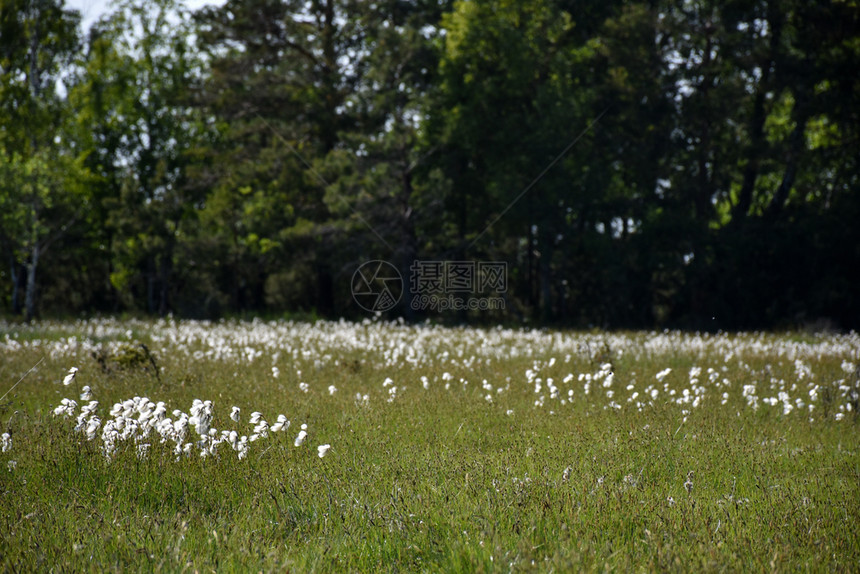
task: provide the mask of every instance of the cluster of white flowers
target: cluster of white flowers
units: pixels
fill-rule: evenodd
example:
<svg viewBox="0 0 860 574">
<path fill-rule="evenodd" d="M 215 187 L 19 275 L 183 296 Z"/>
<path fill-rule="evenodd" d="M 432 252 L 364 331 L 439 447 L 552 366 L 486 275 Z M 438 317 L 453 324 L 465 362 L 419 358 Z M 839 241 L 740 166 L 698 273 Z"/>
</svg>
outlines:
<svg viewBox="0 0 860 574">
<path fill-rule="evenodd" d="M 7 432 L 0 435 L 0 452 L 4 453 L 10 451 L 12 447 L 12 439 L 10 433 Z"/>
<path fill-rule="evenodd" d="M 394 382 L 391 378 L 387 378 L 383 381 L 382 386 L 383 388 L 387 388 L 388 395 L 387 402 L 392 403 L 397 397 L 398 388 L 395 384 L 394 386 Z"/>
<path fill-rule="evenodd" d="M 139 457 L 146 458 L 154 439 L 161 444 L 174 444 L 173 453 L 178 461 L 183 456 L 191 456 L 195 451 L 203 458 L 217 455 L 219 446 L 228 444 L 240 460 L 247 457 L 249 444 L 287 430 L 291 424 L 285 415 L 279 414 L 274 425 L 269 425 L 260 412 L 252 412 L 248 423 L 254 427 L 249 435 L 240 434 L 237 430 L 218 430 L 212 427 L 214 408 L 213 401 L 194 399 L 188 414 L 177 409 L 168 414 L 165 402 L 154 402 L 146 397 L 136 397 L 114 404 L 109 413 L 111 418 L 103 424 L 97 413 L 99 401 L 91 400 L 75 415 L 78 405 L 76 401 L 66 398 L 53 410 L 54 416 L 76 417 L 75 431 L 84 433 L 88 441 L 95 440 L 101 431 L 102 451 L 108 460 L 112 459 L 119 445 L 124 443 L 133 444 Z M 303 423 L 294 443 L 297 448 L 308 438 L 308 425 Z M 229 418 L 238 424 L 240 420 L 241 408 L 233 406 Z M 7 433 L 3 435 L 3 451 L 11 447 L 11 439 Z M 318 455 L 322 458 L 332 446 L 326 444 L 318 447 Z M 197 439 L 189 440 L 189 428 L 193 429 Z M 87 396 L 92 398 L 92 389 L 85 387 Z"/>
<path fill-rule="evenodd" d="M 795 417 L 823 413 L 840 420 L 856 409 L 860 394 L 860 334 L 824 334 L 798 341 L 767 333 L 730 334 L 684 333 L 671 331 L 628 333 L 583 333 L 530 329 L 449 328 L 429 324 L 413 325 L 369 319 L 361 322 L 227 321 L 179 321 L 169 318 L 153 322 L 97 319 L 62 324 L 42 323 L 39 330 L 75 331 L 76 336 L 39 339 L 39 331 L 18 325 L 0 340 L 0 355 L 35 349 L 61 361 L 99 347 L 108 352 L 136 336 L 145 338 L 154 355 L 229 365 L 237 377 L 241 366 L 255 364 L 267 377 L 304 393 L 339 397 L 338 388 L 328 382 L 319 386 L 308 378 L 320 369 L 338 367 L 345 359 L 380 374 L 372 382 L 347 389 L 358 407 L 399 402 L 411 392 L 411 381 L 420 382 L 421 388 L 483 401 L 504 413 L 523 412 L 515 401 L 527 392 L 535 408 L 554 414 L 569 409 L 640 411 L 672 404 L 682 420 L 697 409 L 728 406 Z M 212 404 L 199 401 L 186 416 L 194 433 L 208 437 L 213 421 Z M 79 403 L 68 398 L 55 409 L 57 416 L 77 417 L 94 396 L 86 385 L 80 392 Z M 285 428 L 287 424 L 256 420 L 246 434 L 248 444 Z M 495 380 L 486 367 L 511 360 L 528 367 L 523 373 Z M 78 422 L 82 433 L 100 427 L 89 410 Z M 79 381 L 81 374 L 74 366 L 61 379 L 66 386 Z M 697 357 L 698 364 L 691 367 L 673 363 L 679 357 Z M 655 365 L 636 373 L 627 366 L 640 364 Z M 228 415 L 236 423 L 245 420 L 236 409 Z M 576 363 L 595 365 L 581 372 L 572 368 Z"/>
<path fill-rule="evenodd" d="M 60 404 L 53 411 L 54 416 L 61 416 L 69 417 L 74 416 L 74 413 L 77 407 L 77 402 L 73 400 L 67 398 L 63 398 Z"/>
</svg>

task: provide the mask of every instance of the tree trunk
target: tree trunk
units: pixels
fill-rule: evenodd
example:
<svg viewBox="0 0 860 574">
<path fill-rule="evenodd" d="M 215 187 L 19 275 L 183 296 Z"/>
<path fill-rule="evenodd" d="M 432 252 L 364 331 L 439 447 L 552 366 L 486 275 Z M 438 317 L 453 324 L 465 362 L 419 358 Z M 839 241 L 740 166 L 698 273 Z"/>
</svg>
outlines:
<svg viewBox="0 0 860 574">
<path fill-rule="evenodd" d="M 159 276 L 160 274 L 159 287 L 159 307 L 158 312 L 160 316 L 164 316 L 168 313 L 169 307 L 169 284 L 171 271 L 172 255 L 172 250 L 167 250 L 167 253 L 163 254 L 161 258 Z"/>
<path fill-rule="evenodd" d="M 540 255 L 538 263 L 539 267 L 540 298 L 541 308 L 541 318 L 543 322 L 549 322 L 554 319 L 552 295 L 552 274 L 551 263 L 553 247 L 552 243 L 553 239 L 547 223 L 543 222 L 539 231 L 541 238 L 539 251 Z"/>
<path fill-rule="evenodd" d="M 18 264 L 13 256 L 10 256 L 10 263 L 12 287 L 12 311 L 14 315 L 18 315 L 21 310 L 21 304 L 19 295 L 20 289 L 20 278 L 18 272 Z"/>
<path fill-rule="evenodd" d="M 411 268 L 413 263 L 417 258 L 418 246 L 412 215 L 413 211 L 410 202 L 413 193 L 412 172 L 409 164 L 409 160 L 406 149 L 401 149 L 401 160 L 403 167 L 401 175 L 401 187 L 399 211 L 400 219 L 400 245 L 396 254 L 396 258 L 403 284 L 401 307 L 407 321 L 414 322 L 415 314 L 411 304 L 413 296 L 411 284 Z"/>
<path fill-rule="evenodd" d="M 27 274 L 27 280 L 25 298 L 25 319 L 28 323 L 33 320 L 35 316 L 36 279 L 36 272 L 38 264 L 40 252 L 40 247 L 37 241 L 32 245 L 31 258 L 26 266 Z"/>
</svg>

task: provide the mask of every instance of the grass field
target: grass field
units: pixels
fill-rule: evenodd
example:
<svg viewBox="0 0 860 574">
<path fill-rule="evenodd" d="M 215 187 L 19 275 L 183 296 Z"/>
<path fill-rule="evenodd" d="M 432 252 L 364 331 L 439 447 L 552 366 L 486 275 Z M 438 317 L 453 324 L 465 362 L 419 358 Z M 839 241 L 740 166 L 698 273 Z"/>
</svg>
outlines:
<svg viewBox="0 0 860 574">
<path fill-rule="evenodd" d="M 591 333 L 412 326 L 394 323 L 117 321 L 108 319 L 0 327 L 0 421 L 0 571 L 349 571 L 354 572 L 445 571 L 857 571 L 860 566 L 860 429 L 857 418 L 860 335 L 765 334 Z"/>
</svg>

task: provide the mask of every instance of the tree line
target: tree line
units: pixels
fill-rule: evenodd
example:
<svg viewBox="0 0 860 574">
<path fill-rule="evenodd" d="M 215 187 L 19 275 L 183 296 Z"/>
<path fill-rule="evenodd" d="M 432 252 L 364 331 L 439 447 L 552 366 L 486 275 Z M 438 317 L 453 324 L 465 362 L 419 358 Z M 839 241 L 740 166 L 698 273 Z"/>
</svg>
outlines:
<svg viewBox="0 0 860 574">
<path fill-rule="evenodd" d="M 860 6 L 848 0 L 657 0 L 634 2 L 615 0 L 236 0 L 190 12 L 174 0 L 121 0 L 89 30 L 82 30 L 80 14 L 56 0 L 0 0 L 0 300 L 7 316 L 133 312 L 201 317 L 249 313 L 362 317 L 350 294 L 351 278 L 361 262 L 390 261 L 406 278 L 414 260 L 506 262 L 505 311 L 460 313 L 456 318 L 574 326 L 728 329 L 796 326 L 821 320 L 843 329 L 860 326 L 860 298 L 854 297 L 860 277 L 860 75 Z M 405 302 L 388 313 L 422 319 Z"/>
</svg>

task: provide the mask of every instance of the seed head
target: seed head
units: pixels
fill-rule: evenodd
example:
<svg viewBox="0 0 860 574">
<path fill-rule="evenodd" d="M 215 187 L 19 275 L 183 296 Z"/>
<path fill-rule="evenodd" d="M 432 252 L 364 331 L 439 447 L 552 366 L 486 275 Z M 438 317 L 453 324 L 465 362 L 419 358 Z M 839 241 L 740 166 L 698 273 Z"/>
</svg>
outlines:
<svg viewBox="0 0 860 574">
<path fill-rule="evenodd" d="M 73 382 L 77 373 L 79 369 L 76 367 L 71 367 L 68 372 L 63 381 L 63 386 L 67 386 Z"/>
</svg>

